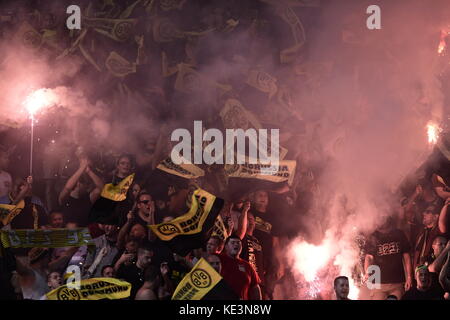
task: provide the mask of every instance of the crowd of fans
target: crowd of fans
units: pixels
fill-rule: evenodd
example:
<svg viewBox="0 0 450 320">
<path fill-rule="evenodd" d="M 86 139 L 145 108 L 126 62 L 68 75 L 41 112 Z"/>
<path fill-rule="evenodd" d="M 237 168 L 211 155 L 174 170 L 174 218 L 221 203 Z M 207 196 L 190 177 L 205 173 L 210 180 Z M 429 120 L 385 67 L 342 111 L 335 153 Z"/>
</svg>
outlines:
<svg viewBox="0 0 450 320">
<path fill-rule="evenodd" d="M 289 274 L 289 267 L 284 262 L 280 241 L 283 237 L 279 221 L 269 203 L 270 199 L 280 200 L 287 189 L 287 185 L 270 190 L 249 187 L 250 192 L 231 196 L 220 213 L 229 236 L 225 239 L 210 233 L 203 246 L 184 256 L 173 253 L 165 243 L 147 226 L 169 221 L 187 212 L 186 198 L 191 188 L 203 187 L 196 182 L 183 179 L 170 179 L 169 175 L 154 175 L 145 183 L 137 177 L 128 191 L 126 200 L 120 202 L 109 215 L 100 222 L 92 222 L 89 217 L 92 205 L 98 200 L 105 183 L 118 183 L 134 171 L 133 156 L 120 155 L 115 169 L 109 177 L 103 177 L 95 173 L 87 156 L 80 157 L 78 168 L 59 192 L 57 207 L 48 212 L 45 204 L 34 193 L 32 177 L 14 180 L 6 170 L 8 166 L 7 154 L 1 153 L 1 204 L 16 204 L 23 199 L 26 203 L 21 213 L 2 229 L 47 229 L 88 227 L 95 244 L 95 250 L 88 250 L 87 246 L 62 248 L 3 249 L 1 260 L 1 299 L 45 299 L 46 293 L 63 285 L 69 267 L 75 265 L 80 267 L 82 278 L 112 277 L 127 281 L 132 285 L 130 299 L 143 300 L 171 299 L 177 285 L 202 257 L 220 274 L 237 299 L 274 299 L 274 286 Z M 371 235 L 367 235 L 364 247 L 364 274 L 360 288 L 360 299 L 443 299 L 448 297 L 450 264 L 449 259 L 450 244 L 447 240 L 447 212 L 449 191 L 443 178 L 434 173 L 430 179 L 421 180 L 412 195 L 404 199 L 397 215 L 383 215 L 383 224 Z M 339 276 L 333 281 L 337 299 L 348 299 L 349 283 L 347 276 Z M 379 267 L 379 276 L 372 274 L 373 266 Z"/>
<path fill-rule="evenodd" d="M 2 298 L 17 299 L 42 299 L 50 291 L 62 285 L 69 267 L 75 265 L 80 267 L 82 279 L 104 277 L 113 277 L 127 281 L 132 285 L 130 299 L 170 299 L 176 286 L 198 261 L 203 257 L 221 274 L 238 299 L 271 299 L 279 267 L 273 264 L 277 239 L 271 234 L 271 225 L 266 222 L 265 229 L 257 229 L 255 219 L 261 215 L 267 215 L 268 193 L 261 190 L 226 204 L 221 212 L 229 237 L 224 239 L 217 235 L 211 235 L 202 248 L 194 249 L 186 258 L 172 252 L 147 226 L 169 221 L 187 212 L 186 199 L 190 188 L 195 187 L 183 179 L 165 184 L 140 183 L 138 176 L 129 188 L 126 200 L 119 202 L 112 212 L 100 222 L 92 222 L 89 217 L 92 206 L 99 198 L 105 183 L 118 183 L 133 172 L 133 157 L 129 155 L 119 156 L 116 168 L 110 177 L 101 177 L 92 168 L 88 158 L 80 158 L 79 167 L 67 181 L 58 196 L 58 205 L 48 212 L 46 205 L 34 193 L 32 178 L 12 180 L 8 172 L 1 170 L 2 204 L 16 204 L 24 199 L 26 207 L 2 230 L 17 229 L 47 229 L 88 227 L 95 244 L 95 250 L 88 250 L 88 246 L 49 249 L 45 248 L 3 248 L 5 254 L 0 258 L 2 263 Z M 3 152 L 2 168 L 6 170 L 7 158 Z"/>
<path fill-rule="evenodd" d="M 78 88 L 73 83 L 81 83 L 88 100 L 97 101 L 96 107 L 109 106 L 92 114 L 82 109 L 58 111 L 41 118 L 36 128 L 40 141 L 35 150 L 41 168 L 34 177 L 23 178 L 29 136 L 11 128 L 9 135 L 2 131 L 2 142 L 11 149 L 17 139 L 18 151 L 0 150 L 0 204 L 15 205 L 24 200 L 25 205 L 20 214 L 1 229 L 70 229 L 87 227 L 95 243 L 95 251 L 85 246 L 47 249 L 3 248 L 0 257 L 0 299 L 45 299 L 45 294 L 63 284 L 72 266 L 79 266 L 83 278 L 114 277 L 132 283 L 130 299 L 170 299 L 177 285 L 202 257 L 220 273 L 236 299 L 296 298 L 296 279 L 285 257 L 288 241 L 300 234 L 321 239 L 328 226 L 320 186 L 324 173 L 334 163 L 325 143 L 338 152 L 346 137 L 342 132 L 360 132 L 359 128 L 369 124 L 380 105 L 398 104 L 398 96 L 388 84 L 392 73 L 404 59 L 404 49 L 392 41 L 401 53 L 394 59 L 391 51 L 378 50 L 379 41 L 369 41 L 365 23 L 354 20 L 353 9 L 342 26 L 333 26 L 332 41 L 324 41 L 323 58 L 311 59 L 305 29 L 309 39 L 326 32 L 316 26 L 321 8 L 319 1 L 295 1 L 304 5 L 278 8 L 279 1 L 127 1 L 105 1 L 78 1 L 85 16 L 82 31 L 68 30 L 66 8 L 73 2 L 59 1 L 50 7 L 46 1 L 9 1 L 11 5 L 1 10 L 0 37 L 5 49 L 15 42 L 11 56 L 32 50 L 17 66 L 20 71 L 32 57 L 46 56 L 49 71 L 57 70 L 54 61 L 79 62 L 77 72 L 62 83 L 50 71 L 51 85 Z M 404 199 L 386 210 L 383 203 L 379 207 L 385 223 L 371 235 L 362 235 L 361 260 L 353 277 L 360 291 L 360 299 L 443 299 L 450 292 L 447 200 L 450 196 L 450 174 L 431 172 L 415 182 L 413 190 L 401 192 Z M 280 128 L 280 143 L 287 151 L 285 159 L 296 161 L 294 183 L 263 184 L 250 179 L 226 177 L 220 166 L 202 166 L 206 175 L 199 179 L 178 179 L 155 168 L 170 153 L 169 132 L 180 124 L 192 126 L 192 120 L 205 120 L 206 127 L 219 128 L 230 126 L 219 115 L 230 98 L 240 100 L 265 128 Z M 200 246 L 184 257 L 174 253 L 147 226 L 172 220 L 187 212 L 186 198 L 194 186 L 227 200 L 220 214 L 227 229 L 227 239 L 212 235 Z M 100 199 L 104 184 L 117 184 L 132 173 L 137 173 L 125 199 L 99 221 L 91 220 L 92 207 Z M 344 275 L 332 274 L 336 296 L 323 298 L 347 299 L 350 286 Z M 248 122 L 245 111 L 227 116 L 232 128 L 237 128 Z M 137 154 L 118 156 L 113 169 L 98 163 L 126 148 Z M 335 90 L 335 83 L 347 83 L 341 75 L 354 74 L 352 84 Z M 97 150 L 95 156 L 79 151 L 75 157 L 70 150 L 77 147 Z M 415 108 L 418 118 L 428 116 L 422 112 L 422 98 Z M 342 92 L 345 97 L 330 95 L 328 91 Z M 11 64 L 12 59 L 1 60 L 2 66 Z M 372 91 L 376 87 L 385 87 L 387 91 Z M 137 21 L 123 24 L 127 17 Z M 21 74 L 12 68 L 10 75 Z M 407 63 L 401 70 L 411 69 Z"/>
</svg>

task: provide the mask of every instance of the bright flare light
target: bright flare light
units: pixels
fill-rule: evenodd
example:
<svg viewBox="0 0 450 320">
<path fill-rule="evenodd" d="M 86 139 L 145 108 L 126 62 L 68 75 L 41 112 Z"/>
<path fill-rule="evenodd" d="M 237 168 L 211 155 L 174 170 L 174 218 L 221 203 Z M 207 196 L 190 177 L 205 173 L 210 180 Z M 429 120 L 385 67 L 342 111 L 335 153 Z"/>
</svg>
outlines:
<svg viewBox="0 0 450 320">
<path fill-rule="evenodd" d="M 446 37 L 447 37 L 449 33 L 447 31 L 443 30 L 441 30 L 441 35 L 440 42 L 438 48 L 438 53 L 439 55 L 443 55 L 443 53 L 446 48 Z"/>
<path fill-rule="evenodd" d="M 294 267 L 297 271 L 303 275 L 306 281 L 311 282 L 315 280 L 318 272 L 328 263 L 331 257 L 331 249 L 329 245 L 325 243 L 319 246 L 313 245 L 303 241 L 293 245 L 292 252 L 294 256 Z"/>
<path fill-rule="evenodd" d="M 55 96 L 51 90 L 47 89 L 40 89 L 33 92 L 27 96 L 23 104 L 32 119 L 33 119 L 37 112 L 42 109 L 47 108 L 54 104 L 56 100 Z"/>
<path fill-rule="evenodd" d="M 427 131 L 428 139 L 428 143 L 432 145 L 436 144 L 439 137 L 439 135 L 440 129 L 438 125 L 432 122 L 429 122 L 427 125 Z"/>
</svg>

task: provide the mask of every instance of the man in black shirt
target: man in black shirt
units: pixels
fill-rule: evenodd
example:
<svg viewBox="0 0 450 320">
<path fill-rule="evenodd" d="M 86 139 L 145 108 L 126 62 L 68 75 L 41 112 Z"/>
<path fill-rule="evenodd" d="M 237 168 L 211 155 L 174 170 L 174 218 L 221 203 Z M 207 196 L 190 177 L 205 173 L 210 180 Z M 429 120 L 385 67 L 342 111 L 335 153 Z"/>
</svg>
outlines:
<svg viewBox="0 0 450 320">
<path fill-rule="evenodd" d="M 402 300 L 444 300 L 444 290 L 440 287 L 432 286 L 432 282 L 431 275 L 428 269 L 424 264 L 416 268 L 415 276 L 417 283 L 417 287 L 414 287 L 407 291 L 402 298 Z"/>
<path fill-rule="evenodd" d="M 281 249 L 279 245 L 279 240 L 281 235 L 280 228 L 280 223 L 276 219 L 276 214 L 269 211 L 269 195 L 267 191 L 260 190 L 250 194 L 252 213 L 255 218 L 255 228 L 253 236 L 258 239 L 264 253 L 265 285 L 263 295 L 264 293 L 265 298 L 273 299 L 273 293 L 275 284 L 283 275 L 284 268 L 280 257 Z"/>
<path fill-rule="evenodd" d="M 84 227 L 88 225 L 89 219 L 88 221 L 89 212 L 93 204 L 100 196 L 104 184 L 102 180 L 90 167 L 90 161 L 86 158 L 82 158 L 80 161 L 80 165 L 76 172 L 69 178 L 59 196 L 58 201 L 64 215 L 66 222 L 76 222 L 80 226 Z"/>
<path fill-rule="evenodd" d="M 263 281 L 265 273 L 264 267 L 263 250 L 261 245 L 258 239 L 252 235 L 255 229 L 255 219 L 252 213 L 248 211 L 247 216 L 247 230 L 245 235 L 242 241 L 242 251 L 240 257 L 250 263 L 258 274 L 262 282 L 261 285 L 264 285 Z"/>
<path fill-rule="evenodd" d="M 403 231 L 394 228 L 393 218 L 385 216 L 383 225 L 375 231 L 367 243 L 366 248 L 366 254 L 364 266 L 365 270 L 365 279 L 369 278 L 369 266 L 374 265 L 379 266 L 381 274 L 380 273 L 381 280 L 379 288 L 370 288 L 370 296 L 371 300 L 384 300 L 390 295 L 395 295 L 400 299 L 404 293 L 404 290 L 409 290 L 412 283 L 412 269 L 411 258 L 409 253 L 410 249 L 410 244 L 407 240 L 406 236 Z M 406 269 L 406 277 L 404 271 Z"/>
<path fill-rule="evenodd" d="M 144 283 L 144 272 L 147 266 L 149 266 L 152 260 L 153 255 L 153 251 L 152 247 L 147 244 L 138 249 L 138 256 L 136 264 L 122 264 L 117 271 L 117 278 L 122 279 L 132 284 L 130 300 L 134 300 L 137 292 Z"/>
</svg>

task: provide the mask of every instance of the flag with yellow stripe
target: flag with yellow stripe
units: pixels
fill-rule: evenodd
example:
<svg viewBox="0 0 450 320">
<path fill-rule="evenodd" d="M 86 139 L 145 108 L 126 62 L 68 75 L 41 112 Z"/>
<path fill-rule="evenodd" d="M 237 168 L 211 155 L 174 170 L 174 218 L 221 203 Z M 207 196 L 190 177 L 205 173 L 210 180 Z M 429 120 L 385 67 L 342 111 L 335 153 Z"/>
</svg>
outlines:
<svg viewBox="0 0 450 320">
<path fill-rule="evenodd" d="M 1 221 L 3 225 L 8 225 L 16 216 L 20 214 L 22 210 L 25 206 L 25 204 L 24 200 L 21 200 L 18 204 L 14 205 L 2 204 L 0 204 L 0 221 Z"/>
<path fill-rule="evenodd" d="M 182 280 L 178 285 L 172 297 L 172 300 L 234 300 L 238 298 L 231 289 L 226 285 L 221 276 L 205 259 L 201 258 L 198 262 L 186 276 Z"/>
</svg>

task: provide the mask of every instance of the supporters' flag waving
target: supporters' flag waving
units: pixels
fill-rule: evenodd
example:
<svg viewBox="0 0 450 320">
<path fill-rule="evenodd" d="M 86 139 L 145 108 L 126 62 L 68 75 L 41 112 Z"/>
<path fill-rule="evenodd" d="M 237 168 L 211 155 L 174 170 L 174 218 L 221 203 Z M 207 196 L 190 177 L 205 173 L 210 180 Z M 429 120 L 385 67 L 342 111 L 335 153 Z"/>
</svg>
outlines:
<svg viewBox="0 0 450 320">
<path fill-rule="evenodd" d="M 48 300 L 89 300 L 112 299 L 122 299 L 130 297 L 131 288 L 131 284 L 127 282 L 113 278 L 91 278 L 89 279 L 81 280 L 78 289 L 73 283 L 71 287 L 66 284 L 45 294 Z"/>
<path fill-rule="evenodd" d="M 149 225 L 149 227 L 156 235 L 160 239 L 166 242 L 172 251 L 183 256 L 187 255 L 191 250 L 202 247 L 211 234 L 217 217 L 222 208 L 224 203 L 223 199 L 217 198 L 213 195 L 201 189 L 196 189 L 192 195 L 189 212 L 168 222 L 163 223 L 156 225 Z"/>
<path fill-rule="evenodd" d="M 120 183 L 116 184 L 109 183 L 104 186 L 100 197 L 93 205 L 89 214 L 89 218 L 90 222 L 107 223 L 111 223 L 115 224 L 111 221 L 113 219 L 112 215 L 118 202 L 126 200 L 128 189 L 132 185 L 135 174 L 134 173 L 123 179 Z"/>
<path fill-rule="evenodd" d="M 219 215 L 216 220 L 215 223 L 212 234 L 212 236 L 217 236 L 221 238 L 224 242 L 229 235 L 226 228 L 224 223 L 222 217 Z"/>
<path fill-rule="evenodd" d="M 0 221 L 1 221 L 3 225 L 7 225 L 19 214 L 20 214 L 25 205 L 25 204 L 24 200 L 22 200 L 16 205 L 0 204 Z"/>
<path fill-rule="evenodd" d="M 111 183 L 104 186 L 102 191 L 101 193 L 101 197 L 114 201 L 122 201 L 126 199 L 127 194 L 128 190 L 132 183 L 135 175 L 134 173 L 127 177 L 122 180 L 121 182 L 116 185 L 115 185 Z"/>
<path fill-rule="evenodd" d="M 182 280 L 178 285 L 172 297 L 172 300 L 236 300 L 238 298 L 230 288 L 226 284 L 221 276 L 207 261 L 201 258 L 198 262 L 186 276 Z"/>
<path fill-rule="evenodd" d="M 38 247 L 43 248 L 53 248 L 76 247 L 87 245 L 94 245 L 92 238 L 88 229 L 86 228 L 67 229 L 59 228 L 54 229 L 29 229 L 7 230 L 0 230 L 0 237 L 1 243 L 4 248 L 34 248 Z"/>
</svg>

